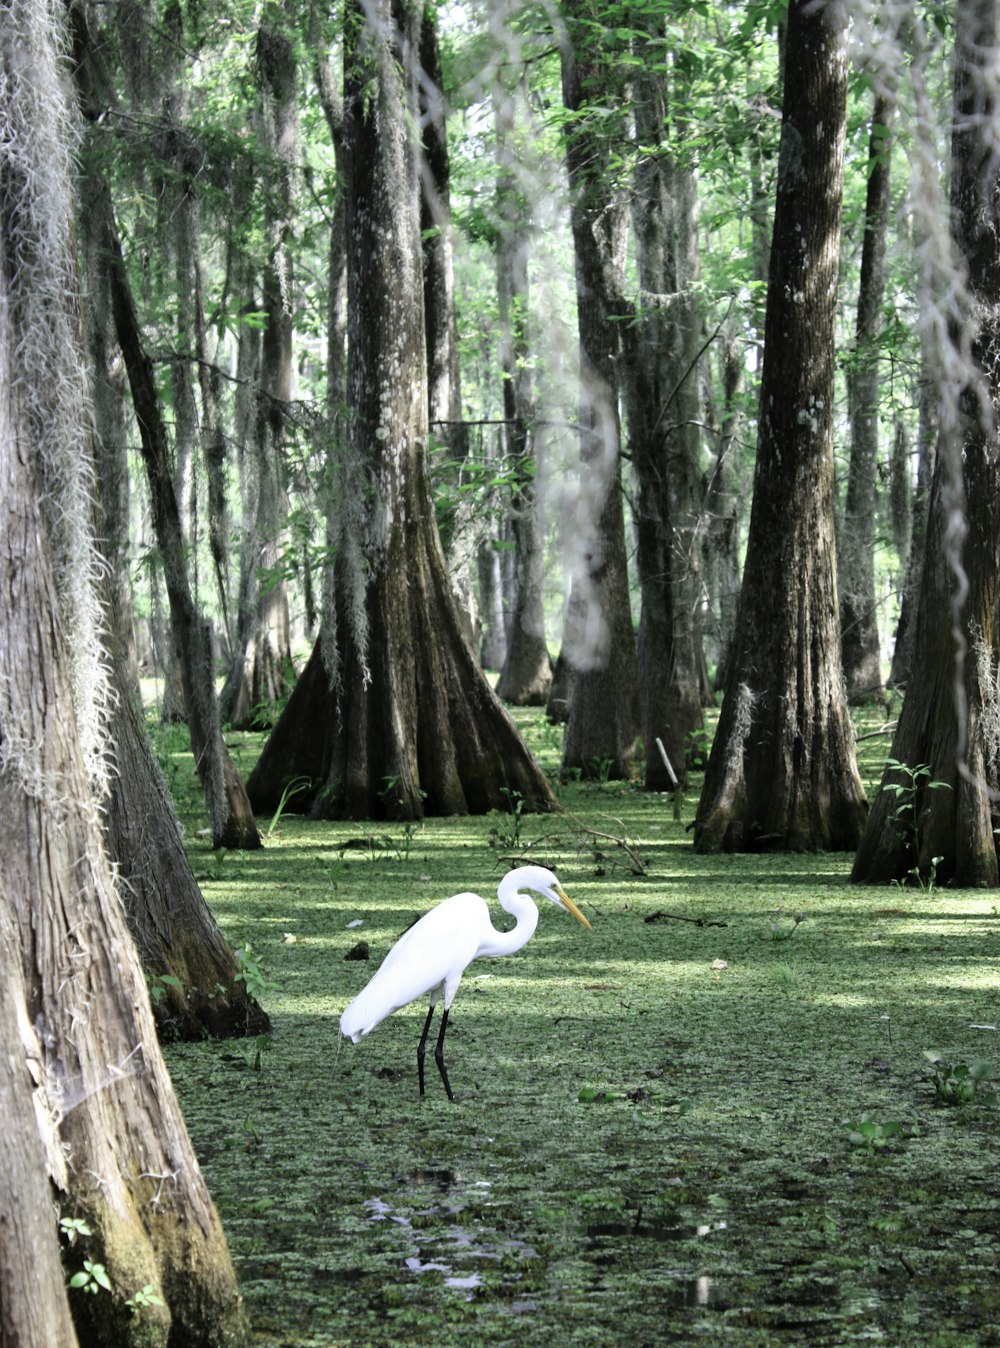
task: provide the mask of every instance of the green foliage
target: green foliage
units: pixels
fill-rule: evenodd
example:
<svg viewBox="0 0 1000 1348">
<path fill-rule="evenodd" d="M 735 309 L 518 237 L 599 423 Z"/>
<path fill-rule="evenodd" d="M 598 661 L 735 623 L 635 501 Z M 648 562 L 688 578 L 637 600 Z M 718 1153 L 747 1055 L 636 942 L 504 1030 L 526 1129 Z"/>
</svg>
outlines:
<svg viewBox="0 0 1000 1348">
<path fill-rule="evenodd" d="M 92 1229 L 85 1219 L 77 1218 L 62 1217 L 59 1222 L 60 1232 L 70 1246 L 74 1245 L 78 1239 L 93 1235 Z"/>
<path fill-rule="evenodd" d="M 69 1282 L 70 1289 L 79 1290 L 96 1295 L 101 1290 L 111 1292 L 112 1285 L 105 1268 L 103 1264 L 84 1259 L 83 1264 L 83 1269 L 72 1275 Z"/>
<path fill-rule="evenodd" d="M 871 1155 L 886 1148 L 894 1141 L 904 1141 L 919 1135 L 919 1127 L 916 1122 L 882 1121 L 870 1112 L 863 1112 L 856 1121 L 846 1118 L 842 1120 L 841 1127 L 846 1133 L 849 1146 L 854 1150 Z"/>
<path fill-rule="evenodd" d="M 276 990 L 279 985 L 267 976 L 264 958 L 256 951 L 249 940 L 245 940 L 241 948 L 235 952 L 239 970 L 234 980 L 244 982 L 248 994 L 253 1000 L 260 1002 L 270 993 Z"/>
<path fill-rule="evenodd" d="M 506 797 L 510 811 L 507 815 L 497 812 L 491 812 L 491 818 L 495 820 L 490 829 L 490 845 L 498 850 L 516 852 L 521 846 L 525 803 L 523 793 L 503 786 L 499 791 Z"/>
<path fill-rule="evenodd" d="M 881 790 L 894 798 L 890 811 L 890 817 L 915 862 L 908 870 L 905 879 L 893 882 L 899 884 L 911 883 L 931 893 L 935 888 L 937 867 L 943 857 L 938 856 L 932 858 L 926 873 L 922 871 L 919 862 L 922 840 L 923 823 L 929 813 L 929 808 L 919 809 L 923 791 L 951 789 L 948 783 L 938 780 L 930 780 L 931 770 L 928 764 L 912 766 L 890 757 L 886 762 L 886 775 L 883 779 Z M 895 782 L 888 780 L 888 773 L 895 773 L 902 779 Z"/>
<path fill-rule="evenodd" d="M 276 809 L 264 833 L 265 839 L 271 839 L 284 813 L 292 799 L 310 789 L 312 784 L 310 779 L 305 775 L 300 774 L 291 778 L 284 786 Z"/>
<path fill-rule="evenodd" d="M 151 1001 L 154 1006 L 159 1006 L 167 995 L 169 988 L 183 989 L 183 982 L 174 975 L 169 973 L 159 973 L 151 974 L 147 972 L 146 977 L 147 986 Z"/>
<path fill-rule="evenodd" d="M 996 1105 L 998 1096 L 993 1092 L 980 1092 L 981 1085 L 995 1075 L 993 1067 L 985 1060 L 974 1060 L 970 1063 L 946 1060 L 936 1050 L 925 1050 L 923 1056 L 931 1064 L 934 1089 L 939 1100 L 948 1105 L 961 1105 L 976 1101 L 981 1104 Z"/>
<path fill-rule="evenodd" d="M 126 1298 L 125 1303 L 134 1314 L 153 1307 L 166 1305 L 163 1298 L 159 1296 L 152 1284 L 145 1284 L 142 1289 L 136 1292 L 132 1297 Z"/>
</svg>

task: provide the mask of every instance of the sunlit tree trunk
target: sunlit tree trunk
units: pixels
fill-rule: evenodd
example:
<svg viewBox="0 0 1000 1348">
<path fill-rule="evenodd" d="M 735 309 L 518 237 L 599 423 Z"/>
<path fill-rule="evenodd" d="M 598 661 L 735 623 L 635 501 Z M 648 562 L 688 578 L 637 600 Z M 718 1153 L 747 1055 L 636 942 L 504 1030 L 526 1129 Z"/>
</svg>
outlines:
<svg viewBox="0 0 1000 1348">
<path fill-rule="evenodd" d="M 703 721 L 700 676 L 700 551 L 697 528 L 701 507 L 698 358 L 701 336 L 696 300 L 696 189 L 692 169 L 679 163 L 669 144 L 666 97 L 662 75 L 651 71 L 637 75 L 633 97 L 636 137 L 642 152 L 638 160 L 632 209 L 639 296 L 622 326 L 624 391 L 630 443 L 637 482 L 635 513 L 637 564 L 642 600 L 638 639 L 638 668 L 645 748 L 645 783 L 652 790 L 670 790 L 684 779 L 687 738 Z"/>
<path fill-rule="evenodd" d="M 454 471 L 460 474 L 469 454 L 469 429 L 463 417 L 455 286 L 454 241 L 450 191 L 451 169 L 447 130 L 447 111 L 438 34 L 438 15 L 433 9 L 425 6 L 421 29 L 421 62 L 420 105 L 422 136 L 421 183 L 421 231 L 423 255 L 425 332 L 427 348 L 429 420 L 432 438 L 445 450 Z M 471 497 L 465 494 L 443 511 L 442 532 L 450 576 L 464 632 L 471 643 L 479 630 L 479 606 L 475 588 L 474 549 L 468 541 L 475 506 Z"/>
<path fill-rule="evenodd" d="M 196 1348 L 244 1342 L 246 1329 L 229 1256 L 158 1047 L 143 976 L 104 849 L 100 816 L 101 734 L 108 699 L 96 636 L 98 563 L 92 525 L 77 284 L 70 233 L 75 114 L 65 99 L 63 36 L 54 26 L 57 8 L 24 0 L 5 0 L 0 7 L 0 170 L 4 186 L 0 225 L 0 487 L 5 523 L 0 539 L 0 835 L 0 1036 L 5 1044 L 0 1086 L 7 1140 L 0 1178 L 0 1334 L 5 1345 L 105 1345 L 112 1348 L 183 1343 Z M 59 1275 L 59 1218 L 82 1218 L 92 1230 L 66 1256 L 74 1272 L 87 1258 L 105 1268 L 111 1291 L 75 1297 L 68 1312 L 65 1275 Z M 126 1302 L 148 1285 L 162 1300 L 137 1317 Z M 95 616 L 87 642 L 86 616 Z"/>
<path fill-rule="evenodd" d="M 252 517 L 244 520 L 245 537 L 239 641 L 224 696 L 226 710 L 233 725 L 267 722 L 291 686 L 292 660 L 287 581 L 281 573 L 281 563 L 291 544 L 287 527 L 289 504 L 284 478 L 285 422 L 293 385 L 293 311 L 292 225 L 294 209 L 293 181 L 298 165 L 299 147 L 297 66 L 292 38 L 276 24 L 262 21 L 257 32 L 255 67 L 261 94 L 260 124 L 262 139 L 274 158 L 275 172 L 266 192 L 269 251 L 261 282 L 261 303 L 265 316 L 260 355 L 258 391 L 248 452 L 253 455 L 251 505 Z"/>
<path fill-rule="evenodd" d="M 698 850 L 853 849 L 862 833 L 866 806 L 856 765 L 841 664 L 834 547 L 833 474 L 834 325 L 839 252 L 847 83 L 845 28 L 837 10 L 792 0 L 787 29 L 783 123 L 768 295 L 756 473 L 743 586 L 722 711 L 697 812 L 695 844 Z"/>
<path fill-rule="evenodd" d="M 572 695 L 562 760 L 563 770 L 620 777 L 629 774 L 641 725 L 635 643 L 630 608 L 622 490 L 616 361 L 620 350 L 613 297 L 621 293 L 625 218 L 624 205 L 607 163 L 615 147 L 612 132 L 624 136 L 623 118 L 607 126 L 606 106 L 609 75 L 604 32 L 588 0 L 569 6 L 568 34 L 562 50 L 563 101 L 568 113 L 565 142 L 570 190 L 581 364 L 580 435 L 580 489 L 573 538 L 577 553 L 573 581 L 579 620 L 566 628 L 575 635 L 563 652 L 573 671 Z"/>
<path fill-rule="evenodd" d="M 888 768 L 855 860 L 852 879 L 871 883 L 917 874 L 964 887 L 1000 885 L 997 830 L 1000 825 L 1000 425 L 1000 181 L 993 133 L 999 112 L 993 73 L 1000 31 L 994 0 L 961 0 L 956 9 L 956 50 L 952 155 L 952 233 L 968 272 L 962 306 L 949 312 L 951 349 L 938 368 L 956 370 L 956 355 L 964 364 L 965 384 L 956 400 L 944 380 L 939 386 L 942 440 L 935 467 L 911 672 L 890 756 L 904 767 Z M 958 275 L 954 294 L 962 294 Z"/>
<path fill-rule="evenodd" d="M 838 541 L 839 587 L 844 671 L 849 701 L 855 702 L 877 695 L 883 686 L 874 573 L 875 527 L 879 438 L 879 372 L 877 343 L 881 331 L 890 202 L 891 129 L 894 109 L 888 96 L 880 92 L 875 96 L 870 137 L 868 180 L 854 348 L 847 374 L 851 435 L 851 452 L 842 526 Z"/>
<path fill-rule="evenodd" d="M 497 686 L 498 695 L 516 705 L 545 705 L 551 683 L 552 667 L 546 641 L 543 599 L 544 536 L 536 489 L 535 412 L 528 319 L 529 301 L 530 208 L 517 174 L 515 111 L 524 93 L 520 82 L 509 90 L 498 77 L 493 92 L 498 167 L 496 265 L 502 368 L 505 453 L 516 477 L 511 497 L 510 525 L 514 546 L 514 604 L 510 622 L 506 656 Z M 493 29 L 503 31 L 500 10 L 510 11 L 507 5 L 494 6 Z"/>
<path fill-rule="evenodd" d="M 428 409 L 419 215 L 417 100 L 420 6 L 383 3 L 350 6 L 345 19 L 345 146 L 348 196 L 349 438 L 345 472 L 353 489 L 342 494 L 342 537 L 336 560 L 335 630 L 322 635 L 248 782 L 252 798 L 261 808 L 273 807 L 290 779 L 304 775 L 311 787 L 294 798 L 293 807 L 324 815 L 415 818 L 426 813 L 461 813 L 505 806 L 504 790 L 520 792 L 528 809 L 552 807 L 552 792 L 487 683 L 462 633 L 437 531 L 427 469 Z"/>
</svg>

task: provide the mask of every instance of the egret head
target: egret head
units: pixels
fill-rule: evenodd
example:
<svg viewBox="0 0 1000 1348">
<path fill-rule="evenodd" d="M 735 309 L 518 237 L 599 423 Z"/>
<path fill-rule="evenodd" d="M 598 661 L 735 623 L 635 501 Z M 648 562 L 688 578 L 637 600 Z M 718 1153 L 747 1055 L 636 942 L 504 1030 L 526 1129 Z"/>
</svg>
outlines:
<svg viewBox="0 0 1000 1348">
<path fill-rule="evenodd" d="M 509 888 L 510 892 L 525 889 L 533 891 L 569 912 L 589 929 L 591 924 L 564 890 L 555 874 L 549 869 L 538 866 L 518 867 L 503 878 L 501 890 Z"/>
</svg>

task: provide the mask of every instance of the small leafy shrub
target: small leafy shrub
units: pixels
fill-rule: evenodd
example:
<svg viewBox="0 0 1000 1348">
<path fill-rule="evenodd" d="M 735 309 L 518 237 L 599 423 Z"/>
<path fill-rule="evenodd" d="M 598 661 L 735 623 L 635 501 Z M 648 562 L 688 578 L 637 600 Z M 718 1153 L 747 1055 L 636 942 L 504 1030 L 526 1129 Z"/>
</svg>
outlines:
<svg viewBox="0 0 1000 1348">
<path fill-rule="evenodd" d="M 271 991 L 276 990 L 277 984 L 267 977 L 263 958 L 255 950 L 250 941 L 245 941 L 242 947 L 235 952 L 239 968 L 235 981 L 244 981 L 249 997 L 259 1002 Z"/>
<path fill-rule="evenodd" d="M 71 1276 L 69 1284 L 70 1288 L 96 1294 L 102 1289 L 109 1292 L 113 1289 L 105 1267 L 101 1264 L 85 1259 L 83 1263 L 83 1269 Z"/>
<path fill-rule="evenodd" d="M 912 766 L 890 757 L 886 762 L 886 771 L 895 773 L 901 780 L 893 782 L 883 781 L 881 789 L 895 798 L 890 810 L 890 817 L 914 861 L 904 878 L 893 882 L 899 885 L 911 883 L 928 892 L 933 892 L 936 884 L 936 871 L 942 857 L 933 857 L 927 875 L 921 872 L 919 861 L 922 839 L 922 827 L 929 810 L 917 811 L 918 797 L 922 790 L 951 789 L 948 783 L 938 780 L 930 781 L 931 767 L 925 763 Z"/>
<path fill-rule="evenodd" d="M 790 919 L 790 925 L 784 919 L 780 912 L 774 912 L 768 920 L 768 927 L 771 934 L 771 939 L 775 941 L 782 941 L 790 939 L 799 925 L 804 921 L 805 913 L 799 913 L 792 915 Z"/>
<path fill-rule="evenodd" d="M 923 1056 L 931 1065 L 935 1090 L 938 1099 L 949 1105 L 961 1105 L 976 1100 L 980 1104 L 996 1105 L 998 1096 L 995 1092 L 980 1092 L 980 1086 L 994 1075 L 991 1065 L 983 1060 L 975 1060 L 970 1063 L 945 1060 L 936 1050 L 925 1050 Z"/>
<path fill-rule="evenodd" d="M 131 1297 L 126 1299 L 125 1303 L 134 1314 L 138 1314 L 142 1310 L 155 1306 L 165 1306 L 164 1300 L 156 1293 L 153 1284 L 147 1284 Z"/>
<path fill-rule="evenodd" d="M 490 834 L 491 846 L 499 850 L 515 851 L 521 847 L 521 836 L 525 803 L 523 795 L 520 791 L 501 786 L 500 791 L 506 797 L 509 808 L 509 815 L 497 814 L 497 821 L 491 829 Z"/>
<path fill-rule="evenodd" d="M 881 1121 L 867 1111 L 862 1113 L 857 1121 L 850 1119 L 843 1119 L 840 1126 L 846 1132 L 848 1143 L 853 1150 L 872 1154 L 883 1149 L 895 1140 L 905 1140 L 919 1135 L 919 1126 L 914 1122 Z"/>
<path fill-rule="evenodd" d="M 712 736 L 709 730 L 703 726 L 687 732 L 685 746 L 685 758 L 687 768 L 692 771 L 703 771 L 707 766 L 712 744 Z"/>
<path fill-rule="evenodd" d="M 160 1006 L 167 994 L 168 989 L 172 987 L 182 989 L 183 985 L 182 981 L 173 974 L 151 974 L 147 973 L 146 978 L 150 999 L 154 1006 Z"/>
</svg>

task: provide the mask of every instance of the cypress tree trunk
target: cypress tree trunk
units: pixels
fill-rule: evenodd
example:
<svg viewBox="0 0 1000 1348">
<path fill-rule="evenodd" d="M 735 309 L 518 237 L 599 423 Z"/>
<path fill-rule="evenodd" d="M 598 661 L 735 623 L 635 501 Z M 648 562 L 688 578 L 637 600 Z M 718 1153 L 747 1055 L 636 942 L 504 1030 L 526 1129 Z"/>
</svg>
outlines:
<svg viewBox="0 0 1000 1348">
<path fill-rule="evenodd" d="M 890 756 L 905 767 L 886 769 L 886 784 L 903 787 L 904 795 L 883 788 L 878 794 L 851 873 L 856 881 L 877 882 L 918 874 L 965 887 L 997 887 L 1000 882 L 997 829 L 1000 825 L 1000 526 L 1000 376 L 997 371 L 1000 354 L 1000 185 L 992 133 L 998 113 L 991 76 L 1000 30 L 993 0 L 961 0 L 956 9 L 956 53 L 952 150 L 952 233 L 969 272 L 962 310 L 950 312 L 950 369 L 963 362 L 966 381 L 955 406 L 942 380 L 942 442 L 935 468 L 911 672 Z"/>
<path fill-rule="evenodd" d="M 864 822 L 866 806 L 856 765 L 841 666 L 833 528 L 833 466 L 834 320 L 839 251 L 847 81 L 844 25 L 831 7 L 815 8 L 805 0 L 791 0 L 787 34 L 783 125 L 768 295 L 756 473 L 743 586 L 722 711 L 697 812 L 695 844 L 699 851 L 749 850 L 759 846 L 788 849 L 843 849 L 856 847 Z"/>
<path fill-rule="evenodd" d="M 849 701 L 856 702 L 878 695 L 882 687 L 880 648 L 874 578 L 875 517 L 877 503 L 878 425 L 879 379 L 876 344 L 881 330 L 890 199 L 891 128 L 894 110 L 890 99 L 880 92 L 875 98 L 870 139 L 869 166 L 855 340 L 847 381 L 851 429 L 851 452 L 842 530 L 838 541 L 839 583 L 843 663 Z"/>
<path fill-rule="evenodd" d="M 419 219 L 418 145 L 415 137 L 421 6 L 398 7 L 386 0 L 372 8 L 359 3 L 348 11 L 345 50 L 345 147 L 348 191 L 349 397 L 349 458 L 344 469 L 354 487 L 342 496 L 344 540 L 336 560 L 336 629 L 322 635 L 247 784 L 257 806 L 272 809 L 289 779 L 305 773 L 312 787 L 294 799 L 298 808 L 329 816 L 417 818 L 426 813 L 478 812 L 505 805 L 502 788 L 520 792 L 528 809 L 553 808 L 552 792 L 480 671 L 462 632 L 436 527 L 426 459 L 428 410 Z"/>
<path fill-rule="evenodd" d="M 58 9 L 24 0 L 4 0 L 0 7 L 0 172 L 4 187 L 0 218 L 0 491 L 5 517 L 0 543 L 0 837 L 0 1033 L 6 1049 L 0 1088 L 7 1134 L 14 1144 L 0 1173 L 0 1330 L 5 1344 L 167 1345 L 168 1340 L 198 1348 L 244 1342 L 246 1329 L 230 1259 L 158 1047 L 138 954 L 128 932 L 101 836 L 100 800 L 107 687 L 98 650 L 97 561 L 83 415 L 85 382 L 78 329 L 79 292 L 69 231 L 76 120 L 64 94 L 62 37 L 53 21 Z M 105 1266 L 112 1290 L 73 1300 L 76 1334 L 67 1323 L 65 1280 L 59 1274 L 59 1216 L 84 1217 L 92 1231 L 66 1257 L 75 1272 L 87 1258 Z M 164 1302 L 136 1317 L 126 1302 L 148 1283 Z M 31 1284 L 51 1303 L 43 1313 Z"/>
<path fill-rule="evenodd" d="M 515 485 L 512 490 L 510 524 L 514 545 L 514 603 L 505 658 L 497 686 L 498 695 L 514 705 L 546 705 L 552 678 L 552 666 L 545 637 L 543 594 L 544 537 L 535 484 L 537 469 L 534 433 L 535 411 L 528 324 L 529 298 L 530 210 L 518 179 L 515 111 L 522 92 L 520 85 L 509 91 L 498 77 L 493 92 L 498 165 L 496 267 L 502 367 L 505 453 L 515 472 Z M 502 30 L 508 7 L 502 4 L 493 15 L 493 30 Z"/>
<path fill-rule="evenodd" d="M 701 585 L 696 526 L 701 506 L 698 370 L 697 353 L 701 341 L 699 315 L 693 298 L 696 275 L 695 186 L 692 171 L 678 164 L 666 138 L 667 112 L 663 75 L 650 72 L 637 75 L 633 102 L 637 140 L 643 151 L 638 162 L 632 211 L 639 287 L 638 308 L 623 325 L 623 384 L 631 450 L 638 485 L 635 508 L 637 562 L 642 601 L 638 638 L 638 664 L 646 763 L 645 784 L 651 790 L 670 790 L 684 777 L 688 737 L 702 722 L 700 634 L 697 618 Z M 674 776 L 663 761 L 656 740 L 663 744 Z"/>
<path fill-rule="evenodd" d="M 562 769 L 621 778 L 630 773 L 641 725 L 635 640 L 630 609 L 622 492 L 616 360 L 620 351 L 614 297 L 620 295 L 625 219 L 623 204 L 607 166 L 614 142 L 603 119 L 609 76 L 602 30 L 588 0 L 569 6 L 568 36 L 562 52 L 563 101 L 572 116 L 566 127 L 565 144 L 570 187 L 581 364 L 580 440 L 580 516 L 573 586 L 580 619 L 566 625 L 574 639 L 564 643 L 564 654 L 573 671 L 573 689 L 563 753 Z M 588 103 L 598 103 L 599 112 L 588 112 Z"/>
</svg>

